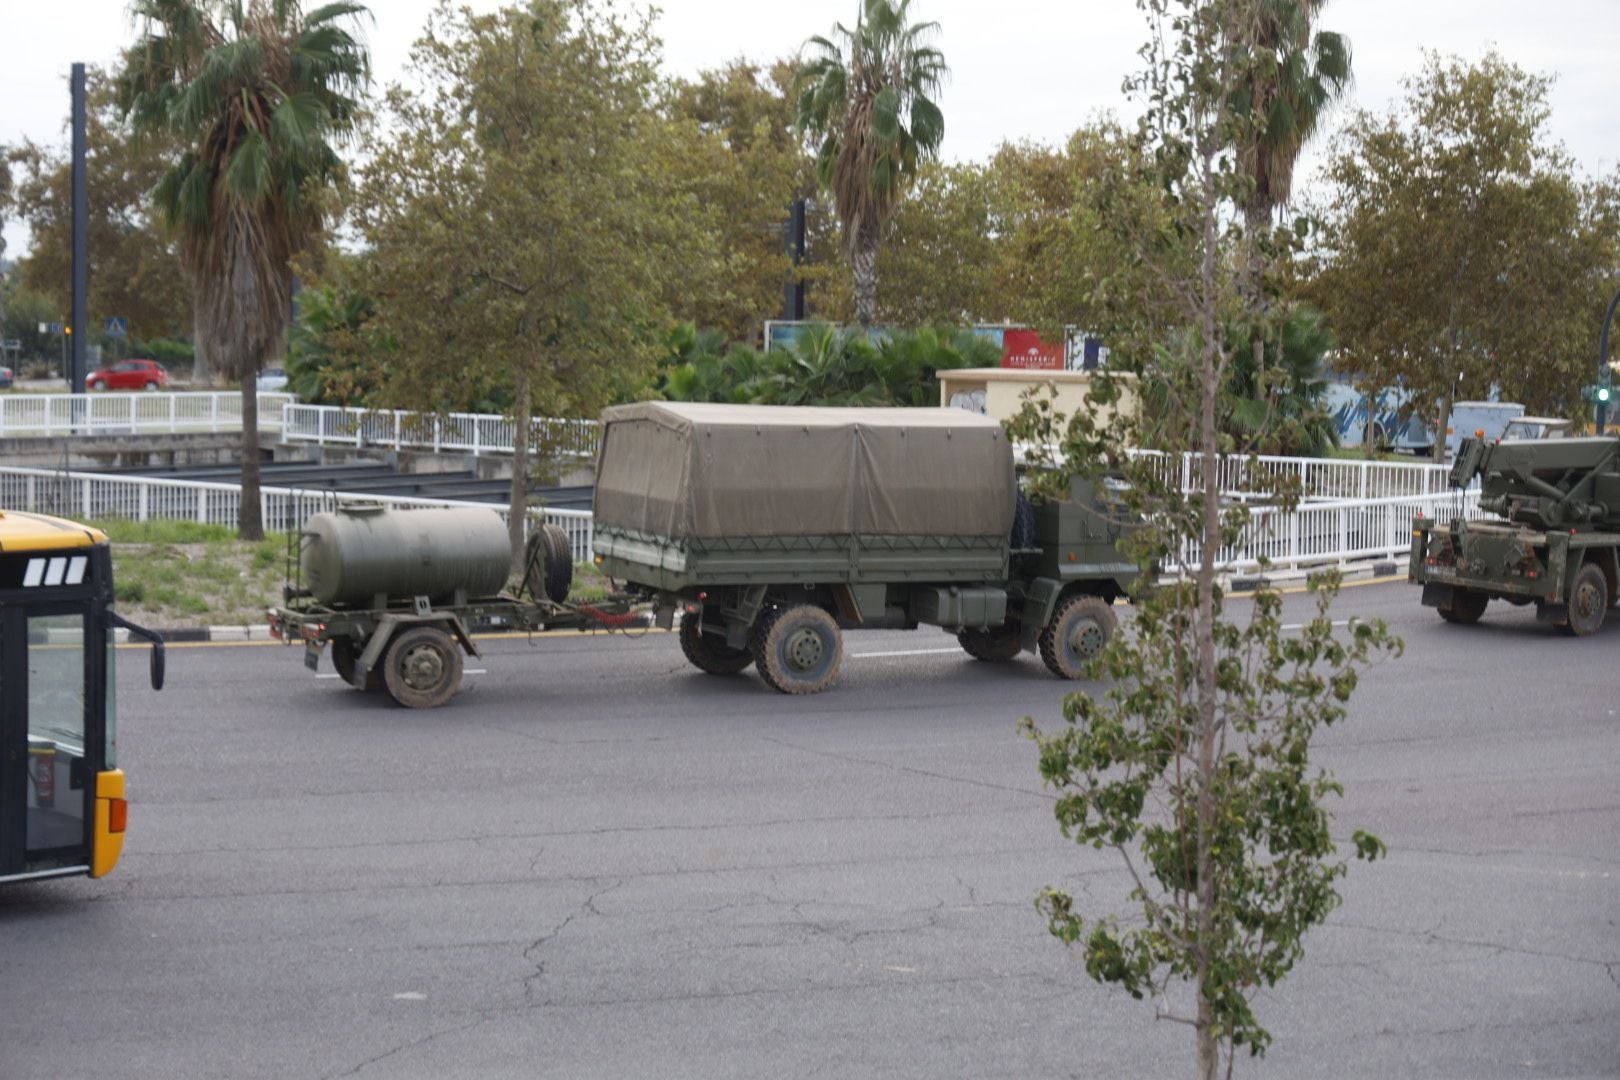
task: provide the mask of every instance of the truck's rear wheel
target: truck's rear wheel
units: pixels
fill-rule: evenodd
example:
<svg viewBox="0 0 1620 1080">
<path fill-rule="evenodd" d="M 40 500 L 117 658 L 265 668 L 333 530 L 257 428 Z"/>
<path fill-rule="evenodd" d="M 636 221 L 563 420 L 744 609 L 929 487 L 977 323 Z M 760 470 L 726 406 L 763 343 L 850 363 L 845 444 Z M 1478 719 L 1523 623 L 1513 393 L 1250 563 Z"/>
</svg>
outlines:
<svg viewBox="0 0 1620 1080">
<path fill-rule="evenodd" d="M 1573 636 L 1586 636 L 1596 632 L 1603 624 L 1610 601 L 1606 577 L 1600 567 L 1593 563 L 1585 563 L 1577 573 L 1570 594 L 1567 609 L 1567 629 Z"/>
<path fill-rule="evenodd" d="M 1079 595 L 1062 602 L 1038 637 L 1039 647 L 1043 661 L 1051 672 L 1060 678 L 1075 680 L 1083 676 L 1086 663 L 1100 653 L 1117 630 L 1117 621 L 1107 600 L 1099 596 Z"/>
<path fill-rule="evenodd" d="M 696 667 L 705 672 L 715 675 L 733 675 L 741 672 L 754 662 L 754 655 L 747 648 L 739 649 L 728 646 L 722 635 L 704 631 L 696 617 L 682 620 L 679 637 L 684 656 Z"/>
<path fill-rule="evenodd" d="M 446 703 L 458 689 L 462 674 L 463 662 L 460 648 L 448 632 L 436 626 L 418 626 L 401 631 L 387 647 L 383 655 L 382 674 L 384 687 L 397 704 L 412 708 L 434 708 Z"/>
<path fill-rule="evenodd" d="M 1477 590 L 1454 586 L 1450 604 L 1437 608 L 1442 618 L 1449 623 L 1468 625 L 1477 623 L 1486 611 L 1490 597 L 1485 593 Z"/>
<path fill-rule="evenodd" d="M 1022 649 L 1022 633 L 1018 624 L 1010 622 L 1000 627 L 981 629 L 965 629 L 958 632 L 957 637 L 963 649 L 974 659 L 987 662 L 1006 662 L 1015 659 Z"/>
<path fill-rule="evenodd" d="M 812 605 L 796 605 L 769 612 L 761 617 L 755 628 L 753 654 L 761 676 L 768 685 L 785 694 L 806 694 L 820 692 L 836 679 L 842 661 L 842 640 L 837 624 L 828 612 Z"/>
<path fill-rule="evenodd" d="M 332 660 L 335 671 L 344 682 L 354 688 L 370 691 L 379 689 L 382 685 L 381 673 L 375 669 L 369 670 L 364 686 L 355 686 L 355 674 L 360 651 L 356 643 L 347 638 L 335 638 L 330 643 Z"/>
</svg>

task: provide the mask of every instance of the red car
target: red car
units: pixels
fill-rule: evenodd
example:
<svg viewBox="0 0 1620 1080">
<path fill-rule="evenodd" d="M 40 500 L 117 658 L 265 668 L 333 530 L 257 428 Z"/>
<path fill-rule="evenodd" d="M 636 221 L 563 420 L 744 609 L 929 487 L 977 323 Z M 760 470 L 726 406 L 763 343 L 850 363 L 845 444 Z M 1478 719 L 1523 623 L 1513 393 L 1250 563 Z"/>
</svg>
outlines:
<svg viewBox="0 0 1620 1080">
<path fill-rule="evenodd" d="M 165 368 L 153 360 L 143 359 L 133 359 L 118 362 L 106 368 L 96 370 L 87 377 L 86 386 L 89 391 L 116 390 L 144 390 L 151 391 L 166 387 L 168 382 L 168 374 Z"/>
</svg>

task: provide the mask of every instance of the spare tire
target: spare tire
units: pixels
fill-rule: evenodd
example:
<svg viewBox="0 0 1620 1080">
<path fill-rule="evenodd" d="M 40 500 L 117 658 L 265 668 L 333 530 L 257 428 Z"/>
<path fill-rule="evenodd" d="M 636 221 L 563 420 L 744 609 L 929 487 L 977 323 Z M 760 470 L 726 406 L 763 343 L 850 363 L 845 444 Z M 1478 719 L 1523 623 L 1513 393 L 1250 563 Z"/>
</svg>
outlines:
<svg viewBox="0 0 1620 1080">
<path fill-rule="evenodd" d="M 545 566 L 544 590 L 547 597 L 559 604 L 566 601 L 572 584 L 574 569 L 571 542 L 566 533 L 558 526 L 546 522 L 541 528 L 548 550 Z"/>
<path fill-rule="evenodd" d="M 535 599 L 547 598 L 556 603 L 566 602 L 573 578 L 573 564 L 571 544 L 567 535 L 562 529 L 549 523 L 543 523 L 530 534 L 525 546 L 524 575 L 524 590 Z"/>
</svg>

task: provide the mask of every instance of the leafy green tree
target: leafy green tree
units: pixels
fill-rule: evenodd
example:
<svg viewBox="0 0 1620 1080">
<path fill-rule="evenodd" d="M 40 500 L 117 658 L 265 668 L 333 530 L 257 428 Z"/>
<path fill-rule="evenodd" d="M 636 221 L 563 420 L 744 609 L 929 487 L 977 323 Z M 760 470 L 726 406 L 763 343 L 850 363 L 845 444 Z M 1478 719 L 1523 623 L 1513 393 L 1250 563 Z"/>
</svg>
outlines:
<svg viewBox="0 0 1620 1080">
<path fill-rule="evenodd" d="M 1329 316 L 1341 346 L 1341 366 L 1362 376 L 1369 391 L 1401 382 L 1411 393 L 1415 409 L 1441 403 L 1436 431 L 1443 434 L 1456 396 L 1485 396 L 1494 385 L 1506 400 L 1522 401 L 1534 413 L 1575 414 L 1580 386 L 1589 380 L 1603 304 L 1620 283 L 1613 185 L 1582 183 L 1567 156 L 1547 133 L 1549 78 L 1527 73 L 1492 51 L 1477 63 L 1431 55 L 1422 73 L 1406 82 L 1406 99 L 1388 116 L 1357 113 L 1333 150 L 1319 270 L 1307 291 Z M 1444 439 L 1435 439 L 1436 459 L 1444 457 Z"/>
<path fill-rule="evenodd" d="M 672 277 L 668 303 L 678 316 L 740 340 L 760 340 L 763 321 L 778 312 L 791 265 L 782 234 L 791 201 L 814 192 L 814 165 L 794 130 L 793 107 L 786 90 L 792 79 L 792 65 L 780 61 L 767 69 L 739 59 L 718 70 L 702 72 L 693 82 L 677 81 L 666 90 L 669 120 L 685 147 L 670 158 L 703 218 L 702 229 L 716 240 L 686 253 L 682 274 Z"/>
<path fill-rule="evenodd" d="M 204 364 L 241 382 L 244 444 L 239 536 L 261 540 L 256 382 L 258 372 L 283 349 L 290 315 L 294 259 L 318 243 L 324 232 L 324 195 L 338 181 L 343 166 L 334 145 L 350 136 L 368 71 L 368 54 L 346 24 L 366 13 L 357 3 L 329 3 L 306 13 L 298 0 L 136 0 L 131 9 L 140 27 L 118 79 L 118 102 L 137 135 L 174 140 L 183 150 L 153 190 L 153 204 L 160 222 L 177 240 L 181 261 L 193 281 L 196 349 Z"/>
<path fill-rule="evenodd" d="M 364 406 L 379 391 L 387 376 L 385 347 L 370 327 L 376 312 L 374 300 L 367 294 L 348 284 L 323 284 L 300 290 L 298 318 L 289 334 L 286 367 L 289 388 L 302 402 L 346 406 Z"/>
<path fill-rule="evenodd" d="M 1238 355 L 1247 353 L 1257 313 L 1244 299 L 1249 232 L 1238 223 L 1251 184 L 1230 150 L 1250 136 L 1253 112 L 1233 105 L 1251 63 L 1238 32 L 1253 0 L 1141 0 L 1151 25 L 1146 68 L 1131 84 L 1146 106 L 1128 170 L 1101 178 L 1105 224 L 1161 288 L 1142 297 L 1141 325 L 1164 325 L 1149 369 L 1164 391 L 1162 414 L 1154 416 L 1172 446 L 1192 449 L 1192 483 L 1184 491 L 1180 474 L 1123 448 L 1141 445 L 1142 423 L 1128 411 L 1056 417 L 1048 402 L 1032 402 L 1011 427 L 1035 452 L 1037 492 L 1061 495 L 1073 473 L 1124 480 L 1109 486 L 1130 529 L 1126 546 L 1146 576 L 1161 567 L 1179 572 L 1169 584 L 1137 598 L 1135 620 L 1089 659 L 1089 673 L 1107 685 L 1101 695 L 1070 694 L 1056 728 L 1026 719 L 1063 834 L 1078 844 L 1117 851 L 1129 874 L 1128 890 L 1115 901 L 1048 888 L 1037 900 L 1053 936 L 1082 952 L 1089 975 L 1154 1003 L 1156 1015 L 1191 1026 L 1199 1080 L 1214 1080 L 1239 1050 L 1263 1053 L 1271 1039 L 1252 1005 L 1256 993 L 1281 981 L 1302 957 L 1304 936 L 1340 903 L 1335 885 L 1347 867 L 1333 839 L 1327 802 L 1341 789 L 1310 757 L 1314 737 L 1342 719 L 1363 669 L 1396 643 L 1382 624 L 1357 622 L 1340 634 L 1330 618 L 1337 577 L 1317 582 L 1316 610 L 1300 629 L 1283 629 L 1281 597 L 1267 591 L 1248 601 L 1231 601 L 1219 584 L 1223 548 L 1265 523 L 1244 504 L 1223 502 L 1223 485 L 1270 489 L 1284 508 L 1298 502 L 1298 485 L 1263 484 L 1242 454 L 1254 446 L 1223 423 Z M 1105 370 L 1093 383 L 1098 404 L 1117 403 L 1123 384 Z M 1355 854 L 1370 859 L 1383 850 L 1376 838 L 1356 832 Z M 1084 657 L 1080 640 L 1056 643 Z"/>
<path fill-rule="evenodd" d="M 90 194 L 87 244 L 89 259 L 88 323 L 94 329 L 113 316 L 126 318 L 132 339 L 190 334 L 192 327 L 192 296 L 175 245 L 152 216 L 149 196 L 178 153 L 174 141 L 161 135 L 137 140 L 120 114 L 111 77 L 99 67 L 87 71 L 87 181 Z M 30 143 L 14 151 L 17 164 L 16 211 L 30 226 L 31 246 L 17 271 L 31 289 L 54 302 L 52 321 L 61 321 L 71 304 L 72 263 L 71 164 L 64 153 Z"/>
<path fill-rule="evenodd" d="M 392 342 L 388 380 L 378 403 L 432 409 L 474 393 L 508 392 L 515 429 L 510 521 L 515 559 L 521 558 L 530 462 L 530 421 L 537 405 L 548 415 L 589 415 L 650 373 L 660 352 L 660 335 L 669 320 L 665 302 L 687 258 L 707 259 L 695 198 L 670 160 L 683 146 L 657 112 L 657 43 L 646 20 L 627 21 L 613 7 L 584 0 L 538 0 L 482 16 L 440 6 L 411 56 L 421 86 L 389 90 L 387 122 L 372 142 L 357 201 L 356 222 L 367 247 L 378 329 Z"/>
<path fill-rule="evenodd" d="M 921 161 L 936 154 L 944 135 L 944 117 L 933 99 L 948 72 L 942 53 L 925 43 L 938 32 L 937 22 L 909 23 L 910 0 L 865 0 L 854 31 L 837 23 L 833 40 L 816 35 L 807 42 L 812 54 L 795 79 L 796 113 L 799 128 L 817 139 L 817 174 L 821 187 L 833 196 L 846 250 L 852 262 L 856 316 L 864 327 L 872 324 L 876 309 L 876 262 L 885 227 L 918 170 Z"/>
</svg>

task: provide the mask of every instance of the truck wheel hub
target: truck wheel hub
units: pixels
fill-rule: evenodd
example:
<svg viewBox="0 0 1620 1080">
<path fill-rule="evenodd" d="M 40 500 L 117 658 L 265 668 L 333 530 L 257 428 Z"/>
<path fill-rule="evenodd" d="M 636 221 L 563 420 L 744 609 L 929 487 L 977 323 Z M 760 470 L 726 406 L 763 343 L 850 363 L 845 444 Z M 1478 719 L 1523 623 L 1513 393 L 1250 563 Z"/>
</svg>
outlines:
<svg viewBox="0 0 1620 1080">
<path fill-rule="evenodd" d="M 1106 642 L 1103 630 L 1096 622 L 1090 619 L 1085 619 L 1076 623 L 1069 635 L 1069 647 L 1074 654 L 1082 658 L 1089 658 L 1098 654 Z"/>
<path fill-rule="evenodd" d="M 805 628 L 796 631 L 789 636 L 785 644 L 785 658 L 790 666 L 799 671 L 808 671 L 819 665 L 825 654 L 825 645 L 820 635 L 813 629 Z"/>
<path fill-rule="evenodd" d="M 427 646 L 421 646 L 411 650 L 404 659 L 403 672 L 406 683 L 417 689 L 428 689 L 436 685 L 443 678 L 444 670 L 443 659 L 437 650 Z"/>
<path fill-rule="evenodd" d="M 1582 616 L 1590 616 L 1598 612 L 1599 608 L 1598 599 L 1598 589 L 1587 583 L 1582 583 L 1577 589 L 1572 600 L 1572 606 Z"/>
</svg>

